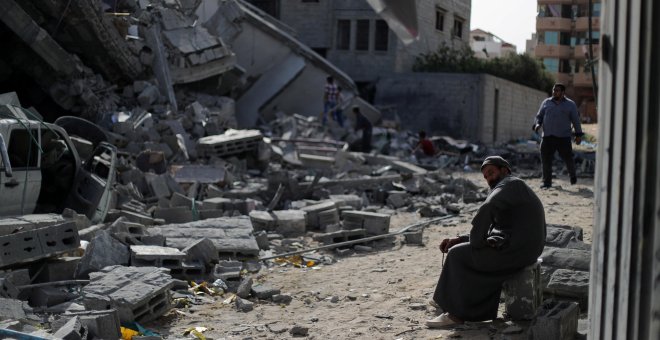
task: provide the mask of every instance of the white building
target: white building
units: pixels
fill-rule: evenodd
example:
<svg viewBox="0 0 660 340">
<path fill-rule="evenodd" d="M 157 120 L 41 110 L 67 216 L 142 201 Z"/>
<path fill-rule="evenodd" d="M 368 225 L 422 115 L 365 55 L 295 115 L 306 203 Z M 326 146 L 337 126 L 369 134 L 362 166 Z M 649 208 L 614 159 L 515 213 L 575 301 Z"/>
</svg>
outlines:
<svg viewBox="0 0 660 340">
<path fill-rule="evenodd" d="M 505 56 L 509 53 L 516 53 L 516 46 L 501 39 L 492 33 L 484 31 L 480 29 L 475 29 L 470 32 L 470 47 L 474 52 L 476 57 L 483 59 L 491 59 Z"/>
</svg>

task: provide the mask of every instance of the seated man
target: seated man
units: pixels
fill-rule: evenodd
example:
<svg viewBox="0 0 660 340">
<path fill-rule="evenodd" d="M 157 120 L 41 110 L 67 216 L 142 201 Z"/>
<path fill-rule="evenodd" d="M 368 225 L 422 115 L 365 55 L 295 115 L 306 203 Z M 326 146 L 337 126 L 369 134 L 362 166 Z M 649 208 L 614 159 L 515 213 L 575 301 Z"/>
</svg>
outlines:
<svg viewBox="0 0 660 340">
<path fill-rule="evenodd" d="M 426 325 L 431 328 L 439 328 L 456 325 L 468 321 L 483 321 L 496 319 L 502 284 L 522 269 L 536 262 L 544 247 L 546 234 L 546 225 L 542 203 L 530 187 L 520 179 L 511 175 L 511 168 L 508 162 L 499 156 L 490 156 L 485 159 L 481 167 L 481 171 L 491 190 L 487 198 L 472 220 L 472 228 L 469 234 L 450 239 L 444 239 L 440 244 L 440 251 L 448 254 L 430 304 L 442 309 L 444 313 L 433 319 L 427 321 Z"/>
<path fill-rule="evenodd" d="M 430 140 L 426 138 L 426 132 L 423 130 L 421 130 L 418 135 L 419 136 L 419 140 L 413 149 L 413 153 L 418 160 L 422 158 L 435 156 L 436 152 L 433 144 Z"/>
</svg>

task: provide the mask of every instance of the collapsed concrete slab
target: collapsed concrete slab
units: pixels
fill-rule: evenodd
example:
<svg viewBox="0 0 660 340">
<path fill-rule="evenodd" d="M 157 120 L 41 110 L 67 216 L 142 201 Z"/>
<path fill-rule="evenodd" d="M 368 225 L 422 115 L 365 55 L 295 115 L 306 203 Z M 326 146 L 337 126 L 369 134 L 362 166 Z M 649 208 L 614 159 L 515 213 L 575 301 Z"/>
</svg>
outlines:
<svg viewBox="0 0 660 340">
<path fill-rule="evenodd" d="M 167 245 L 179 249 L 183 249 L 196 240 L 207 238 L 213 241 L 220 258 L 237 258 L 256 257 L 259 253 L 259 248 L 252 234 L 254 230 L 252 224 L 247 216 L 241 216 L 237 217 L 227 217 L 211 219 L 181 224 L 171 224 L 153 227 L 149 230 L 155 234 L 159 234 L 165 236 L 167 240 Z"/>
<path fill-rule="evenodd" d="M 142 323 L 156 319 L 169 310 L 170 306 L 170 290 L 174 284 L 168 269 L 151 267 L 136 267 L 110 266 L 90 274 L 90 283 L 82 289 L 83 302 L 86 308 L 94 310 L 103 310 L 116 309 L 121 322 L 128 322 L 135 321 Z"/>
</svg>

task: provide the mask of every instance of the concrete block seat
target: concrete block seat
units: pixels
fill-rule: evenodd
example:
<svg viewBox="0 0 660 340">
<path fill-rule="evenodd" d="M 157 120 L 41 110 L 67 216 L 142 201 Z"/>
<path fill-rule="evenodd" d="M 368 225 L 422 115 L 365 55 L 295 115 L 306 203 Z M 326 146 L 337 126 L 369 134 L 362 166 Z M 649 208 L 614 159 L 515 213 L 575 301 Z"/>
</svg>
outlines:
<svg viewBox="0 0 660 340">
<path fill-rule="evenodd" d="M 540 277 L 542 260 L 539 258 L 536 263 L 526 267 L 513 277 L 503 283 L 503 289 L 505 304 L 505 313 L 511 320 L 530 320 L 534 318 L 538 309 L 541 305 L 543 300 L 543 294 Z"/>
</svg>

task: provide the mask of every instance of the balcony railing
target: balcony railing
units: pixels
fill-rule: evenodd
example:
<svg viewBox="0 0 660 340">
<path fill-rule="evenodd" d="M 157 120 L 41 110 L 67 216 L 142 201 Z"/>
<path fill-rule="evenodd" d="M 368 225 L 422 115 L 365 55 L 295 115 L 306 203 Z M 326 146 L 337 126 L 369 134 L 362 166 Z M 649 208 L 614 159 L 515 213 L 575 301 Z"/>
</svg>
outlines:
<svg viewBox="0 0 660 340">
<path fill-rule="evenodd" d="M 575 26 L 575 30 L 578 31 L 588 31 L 588 26 L 589 18 L 587 17 L 579 17 L 576 19 Z M 592 30 L 595 31 L 599 31 L 600 29 L 600 18 L 598 17 L 592 17 Z"/>
<path fill-rule="evenodd" d="M 586 59 L 585 54 L 586 53 L 588 53 L 589 45 L 576 45 L 574 49 L 574 59 Z M 599 57 L 600 53 L 600 45 L 598 44 L 593 44 L 593 58 L 596 59 Z"/>
<path fill-rule="evenodd" d="M 537 17 L 536 26 L 537 31 L 557 31 L 570 32 L 572 28 L 572 19 L 568 18 L 548 17 Z"/>
<path fill-rule="evenodd" d="M 535 53 L 536 57 L 543 58 L 552 58 L 567 59 L 571 59 L 573 55 L 571 52 L 571 47 L 567 45 L 550 45 L 540 44 L 536 46 Z"/>
</svg>

